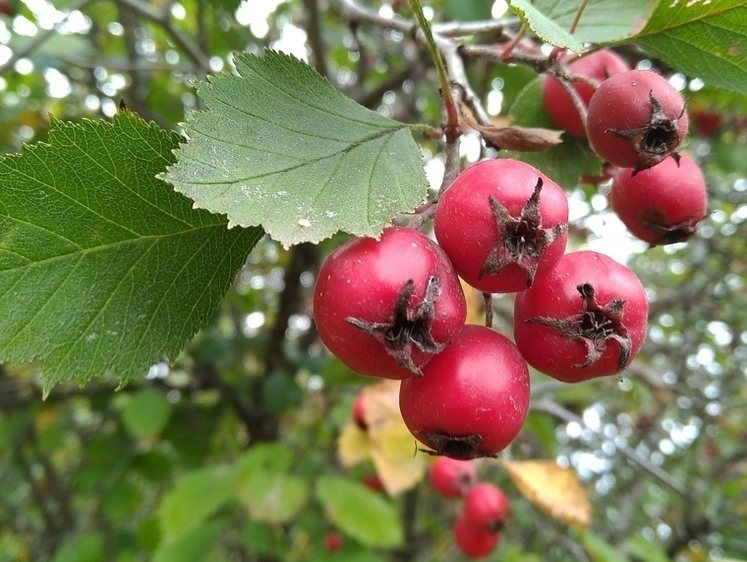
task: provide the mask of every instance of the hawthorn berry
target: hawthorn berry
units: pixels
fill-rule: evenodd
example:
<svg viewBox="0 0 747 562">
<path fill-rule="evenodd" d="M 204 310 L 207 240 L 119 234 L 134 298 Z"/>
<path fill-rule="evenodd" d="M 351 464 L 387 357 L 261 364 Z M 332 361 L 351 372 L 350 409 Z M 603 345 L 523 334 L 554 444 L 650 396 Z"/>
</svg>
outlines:
<svg viewBox="0 0 747 562">
<path fill-rule="evenodd" d="M 464 516 L 472 527 L 490 532 L 498 532 L 503 528 L 511 512 L 510 500 L 501 489 L 489 482 L 480 482 L 473 487 L 465 494 L 463 509 Z"/>
<path fill-rule="evenodd" d="M 435 490 L 444 497 L 450 498 L 454 498 L 462 496 L 474 485 L 476 478 L 476 472 L 473 463 L 467 460 L 460 460 L 442 456 L 437 458 L 429 468 L 429 481 Z"/>
<path fill-rule="evenodd" d="M 319 335 L 327 348 L 352 370 L 362 374 L 401 379 L 421 372 L 421 368 L 432 356 L 441 351 L 459 332 L 466 318 L 466 300 L 457 275 L 447 256 L 436 243 L 417 230 L 403 227 L 392 227 L 385 230 L 378 241 L 372 238 L 353 238 L 335 249 L 322 265 L 315 288 L 313 301 L 314 317 Z"/>
<path fill-rule="evenodd" d="M 561 187 L 535 168 L 521 161 L 506 158 L 481 161 L 465 169 L 444 192 L 439 200 L 434 221 L 434 229 L 437 240 L 452 261 L 459 275 L 470 285 L 484 292 L 514 292 L 526 289 L 542 271 L 549 270 L 564 252 L 567 240 L 568 200 Z"/>
<path fill-rule="evenodd" d="M 647 324 L 648 304 L 645 290 L 640 280 L 631 270 L 607 256 L 593 251 L 578 251 L 565 254 L 550 273 L 538 279 L 531 288 L 517 295 L 514 307 L 514 339 L 519 350 L 528 363 L 541 372 L 565 382 L 574 382 L 621 372 L 636 356 L 645 338 Z"/>
<path fill-rule="evenodd" d="M 543 104 L 548 114 L 555 123 L 570 133 L 586 138 L 585 116 L 581 116 L 568 93 L 556 78 L 549 75 L 543 83 L 542 96 Z M 612 50 L 604 49 L 592 53 L 568 64 L 568 69 L 572 74 L 584 77 L 600 83 L 611 76 L 630 70 L 628 63 Z M 594 92 L 592 85 L 582 82 L 575 82 L 572 87 L 577 93 L 584 107 L 588 107 L 591 98 Z"/>
<path fill-rule="evenodd" d="M 410 377 L 401 383 L 399 396 L 400 410 L 407 427 L 420 442 L 432 449 L 432 453 L 462 460 L 486 456 L 493 456 L 510 444 L 519 433 L 527 415 L 529 402 L 529 378 L 527 365 L 512 341 L 488 327 L 468 324 L 450 345 L 424 366 L 422 377 Z"/>
<path fill-rule="evenodd" d="M 495 549 L 499 540 L 499 534 L 496 532 L 490 532 L 480 528 L 472 526 L 463 513 L 454 521 L 452 532 L 455 543 L 459 549 L 464 555 L 475 558 L 487 556 Z"/>
<path fill-rule="evenodd" d="M 681 94 L 662 76 L 652 71 L 644 70 L 630 70 L 613 76 L 602 82 L 593 95 L 589 103 L 587 118 L 587 129 L 589 142 L 593 150 L 602 158 L 619 167 L 632 168 L 637 172 L 651 167 L 661 162 L 671 155 L 677 158 L 675 151 L 688 131 L 688 117 L 685 111 L 685 102 Z"/>
<path fill-rule="evenodd" d="M 364 394 L 361 392 L 357 394 L 357 395 L 353 403 L 352 412 L 351 412 L 353 420 L 360 429 L 367 432 L 368 426 L 365 420 L 364 399 Z"/>
<path fill-rule="evenodd" d="M 698 224 L 707 214 L 708 197 L 704 177 L 698 165 L 686 155 L 681 154 L 678 162 L 673 159 L 668 159 L 654 167 L 635 174 L 633 169 L 620 168 L 614 173 L 610 193 L 610 202 L 613 210 L 632 234 L 653 245 L 663 245 L 688 240 L 695 232 Z"/>
</svg>

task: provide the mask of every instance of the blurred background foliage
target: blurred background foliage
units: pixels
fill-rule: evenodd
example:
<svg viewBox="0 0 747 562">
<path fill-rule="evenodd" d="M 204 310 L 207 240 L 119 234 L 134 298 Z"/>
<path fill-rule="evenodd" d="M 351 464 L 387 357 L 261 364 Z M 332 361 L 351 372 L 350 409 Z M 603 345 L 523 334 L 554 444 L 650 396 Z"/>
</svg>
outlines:
<svg viewBox="0 0 747 562">
<path fill-rule="evenodd" d="M 449 531 L 458 507 L 434 494 L 425 482 L 394 498 L 362 484 L 375 470 L 370 460 L 345 468 L 338 457 L 337 437 L 349 422 L 352 399 L 370 380 L 351 373 L 322 350 L 314 332 L 309 297 L 319 262 L 342 238 L 316 246 L 300 245 L 287 252 L 269 239 L 257 246 L 212 323 L 172 363 L 157 363 L 138 381 L 118 390 L 115 380 L 100 379 L 83 387 L 61 386 L 42 402 L 38 365 L 0 365 L 0 559 L 33 561 L 346 560 L 459 560 Z M 648 342 L 620 383 L 610 378 L 568 387 L 534 373 L 533 409 L 524 431 L 509 452 L 512 459 L 548 458 L 575 469 L 594 507 L 590 529 L 580 530 L 546 514 L 521 495 L 503 468 L 493 462 L 480 465 L 481 476 L 506 488 L 515 510 L 492 560 L 747 560 L 747 287 L 747 176 L 747 100 L 662 67 L 686 94 L 693 127 L 686 149 L 699 160 L 708 179 L 711 213 L 690 243 L 650 249 L 632 239 L 607 209 L 604 184 L 565 182 L 572 204 L 572 245 L 603 251 L 628 262 L 649 289 L 651 312 Z M 402 122 L 439 124 L 442 108 L 429 58 L 403 33 L 346 22 L 335 3 L 322 0 L 156 0 L 10 1 L 11 15 L 0 15 L 0 153 L 19 152 L 23 144 L 46 140 L 50 114 L 65 120 L 111 118 L 122 99 L 134 112 L 173 130 L 200 106 L 192 82 L 231 68 L 232 52 L 279 48 L 309 61 L 337 87 L 360 103 Z M 537 75 L 529 68 L 475 59 L 468 64 L 469 79 L 497 123 L 507 122 L 511 107 Z M 500 16 L 519 29 L 501 1 L 431 0 L 427 12 L 435 22 L 482 20 Z M 436 186 L 444 169 L 438 143 L 422 139 L 426 170 Z M 497 298 L 495 327 L 510 334 L 511 296 Z M 465 165 L 485 154 L 478 137 L 468 132 L 461 146 Z M 410 16 L 402 2 L 366 2 L 373 14 Z M 324 536 L 337 528 L 344 532 L 343 548 L 332 553 L 324 548 Z M 649 64 L 646 53 L 629 46 L 620 51 L 635 63 Z M 577 178 L 590 164 L 578 160 L 568 173 Z"/>
</svg>

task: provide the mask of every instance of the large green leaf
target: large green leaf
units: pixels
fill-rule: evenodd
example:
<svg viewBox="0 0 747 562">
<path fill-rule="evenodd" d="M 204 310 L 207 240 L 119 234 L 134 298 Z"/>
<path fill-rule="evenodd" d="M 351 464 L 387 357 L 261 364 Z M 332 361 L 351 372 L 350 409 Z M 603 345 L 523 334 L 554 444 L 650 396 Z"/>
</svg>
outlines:
<svg viewBox="0 0 747 562">
<path fill-rule="evenodd" d="M 394 505 L 381 496 L 355 481 L 340 477 L 324 476 L 317 483 L 316 492 L 330 519 L 341 531 L 352 536 L 366 546 L 390 548 L 400 546 L 403 541 L 403 531 L 400 519 Z"/>
<path fill-rule="evenodd" d="M 231 224 L 246 226 L 261 225 L 271 236 L 287 246 L 306 241 L 317 242 L 339 231 L 364 236 L 377 236 L 396 214 L 413 210 L 427 195 L 427 185 L 420 152 L 407 126 L 360 106 L 335 89 L 308 65 L 287 55 L 267 50 L 263 57 L 243 53 L 235 58 L 238 75 L 222 75 L 198 86 L 198 93 L 209 110 L 195 115 L 185 128 L 190 140 L 177 151 L 177 162 L 162 176 L 178 190 L 195 200 L 196 206 L 227 215 Z"/>
<path fill-rule="evenodd" d="M 566 47 L 575 52 L 585 51 L 584 43 L 604 43 L 621 40 L 632 35 L 643 26 L 655 4 L 654 0 L 591 0 L 586 4 L 572 36 L 569 32 L 580 2 L 570 2 L 566 0 L 539 0 L 532 2 L 528 0 L 510 0 L 509 5 L 537 35 L 547 42 L 559 46 Z"/>
<path fill-rule="evenodd" d="M 692 76 L 696 76 L 710 84 L 747 95 L 747 3 L 743 0 L 714 0 L 709 2 L 660 2 L 641 34 L 630 39 L 676 69 Z"/>
<path fill-rule="evenodd" d="M 250 250 L 262 234 L 261 229 L 227 229 L 225 218 L 191 208 L 191 202 L 154 177 L 172 161 L 180 137 L 125 111 L 116 116 L 112 123 L 97 120 L 74 124 L 53 120 L 50 141 L 25 148 L 20 154 L 0 158 L 0 361 L 24 362 L 42 359 L 47 390 L 56 382 L 74 379 L 84 381 L 109 370 L 124 380 L 145 373 L 153 362 L 178 354 L 185 342 L 210 318 Z"/>
</svg>

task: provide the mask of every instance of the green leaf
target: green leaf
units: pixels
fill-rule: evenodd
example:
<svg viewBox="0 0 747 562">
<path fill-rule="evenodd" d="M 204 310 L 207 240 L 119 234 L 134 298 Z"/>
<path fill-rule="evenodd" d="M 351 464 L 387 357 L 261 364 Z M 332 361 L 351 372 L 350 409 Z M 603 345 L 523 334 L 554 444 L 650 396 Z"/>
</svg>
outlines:
<svg viewBox="0 0 747 562">
<path fill-rule="evenodd" d="M 601 172 L 601 160 L 593 154 L 586 139 L 565 133 L 562 136 L 563 142 L 553 148 L 540 152 L 505 153 L 536 167 L 566 190 L 570 190 L 577 186 L 582 175 L 598 176 Z M 526 85 L 517 97 L 509 112 L 514 124 L 530 127 L 558 128 L 545 111 L 541 98 L 542 86 L 544 77 L 540 76 Z"/>
<path fill-rule="evenodd" d="M 104 537 L 100 534 L 96 533 L 86 533 L 67 541 L 57 552 L 53 558 L 53 562 L 96 562 L 100 560 L 104 557 L 105 547 Z"/>
<path fill-rule="evenodd" d="M 153 562 L 201 562 L 208 559 L 207 555 L 214 546 L 230 522 L 228 518 L 205 523 L 194 529 L 190 533 L 182 535 L 174 540 L 161 543 L 154 553 L 152 558 Z"/>
<path fill-rule="evenodd" d="M 629 562 L 629 560 L 625 555 L 621 554 L 617 547 L 607 542 L 599 536 L 587 531 L 581 534 L 581 543 L 593 562 Z"/>
<path fill-rule="evenodd" d="M 196 206 L 227 215 L 231 224 L 246 226 L 261 226 L 274 238 L 286 246 L 306 241 L 317 242 L 340 230 L 361 236 L 377 237 L 396 214 L 412 210 L 427 196 L 427 185 L 420 151 L 407 127 L 360 106 L 335 89 L 308 65 L 288 55 L 266 50 L 264 58 L 245 53 L 234 58 L 238 75 L 222 75 L 198 86 L 198 93 L 209 110 L 197 114 L 185 127 L 190 140 L 177 151 L 177 162 L 162 176 L 180 191 L 195 200 Z"/>
<path fill-rule="evenodd" d="M 235 477 L 234 472 L 222 467 L 210 467 L 190 472 L 181 477 L 171 489 L 165 494 L 159 507 L 158 512 L 161 530 L 166 541 L 192 532 L 196 529 L 201 527 L 208 518 L 233 498 Z"/>
<path fill-rule="evenodd" d="M 508 3 L 511 8 L 534 33 L 544 41 L 553 45 L 567 48 L 575 52 L 580 53 L 585 50 L 583 43 L 558 24 L 549 13 L 544 11 L 536 5 L 532 4 L 529 0 L 510 0 Z"/>
<path fill-rule="evenodd" d="M 304 507 L 308 499 L 309 487 L 307 481 L 299 477 L 283 473 L 276 473 L 266 470 L 246 470 L 238 476 L 236 489 L 238 498 L 248 510 L 251 517 L 257 520 L 272 523 L 281 523 L 289 521 Z"/>
<path fill-rule="evenodd" d="M 660 2 L 643 30 L 636 36 L 629 39 L 658 58 L 680 71 L 691 76 L 695 76 L 712 85 L 747 95 L 747 6 L 743 0 L 714 0 L 710 2 Z"/>
<path fill-rule="evenodd" d="M 158 434 L 166 426 L 172 407 L 162 392 L 152 388 L 146 388 L 135 393 L 131 396 L 121 413 L 121 419 L 124 426 L 134 438 L 139 439 L 150 437 Z"/>
<path fill-rule="evenodd" d="M 629 537 L 624 543 L 624 550 L 640 562 L 667 562 L 671 559 L 664 548 L 660 545 L 646 539 L 640 535 Z"/>
<path fill-rule="evenodd" d="M 180 137 L 125 111 L 116 116 L 112 122 L 88 121 L 76 125 L 53 119 L 49 142 L 24 148 L 20 154 L 0 158 L 0 361 L 25 362 L 37 359 L 43 360 L 46 391 L 58 382 L 76 379 L 83 382 L 110 370 L 123 381 L 146 372 L 150 365 L 166 356 L 175 356 L 200 327 L 207 323 L 250 250 L 262 234 L 261 230 L 227 229 L 225 218 L 191 208 L 191 202 L 154 177 L 171 163 Z"/>
<path fill-rule="evenodd" d="M 287 472 L 296 458 L 296 454 L 287 444 L 279 442 L 272 442 L 270 443 L 259 443 L 251 447 L 236 463 L 238 471 L 251 470 L 266 470 L 272 472 Z"/>
<path fill-rule="evenodd" d="M 394 548 L 401 545 L 403 541 L 403 532 L 400 519 L 394 505 L 386 500 L 382 495 L 370 490 L 360 483 L 341 477 L 326 476 L 319 479 L 317 483 L 316 492 L 330 519 L 342 532 L 348 534 L 368 547 Z"/>
</svg>

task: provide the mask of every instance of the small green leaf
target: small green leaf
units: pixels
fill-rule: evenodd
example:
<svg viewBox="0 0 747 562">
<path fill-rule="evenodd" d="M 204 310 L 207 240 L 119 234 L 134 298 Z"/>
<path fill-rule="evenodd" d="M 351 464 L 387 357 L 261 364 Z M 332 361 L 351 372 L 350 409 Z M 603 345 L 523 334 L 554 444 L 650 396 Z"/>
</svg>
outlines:
<svg viewBox="0 0 747 562">
<path fill-rule="evenodd" d="M 53 559 L 53 562 L 96 562 L 104 558 L 105 546 L 104 538 L 101 534 L 95 533 L 87 533 L 71 539 L 67 542 L 58 550 Z"/>
<path fill-rule="evenodd" d="M 567 48 L 575 52 L 580 53 L 585 50 L 583 43 L 558 24 L 548 13 L 539 8 L 528 0 L 510 0 L 508 3 L 511 8 L 536 35 L 546 42 L 556 46 Z"/>
<path fill-rule="evenodd" d="M 661 545 L 646 539 L 640 535 L 629 537 L 624 543 L 624 550 L 640 562 L 667 562 L 672 559 Z"/>
<path fill-rule="evenodd" d="M 246 470 L 237 477 L 236 491 L 238 498 L 247 508 L 251 517 L 257 520 L 272 523 L 281 523 L 289 521 L 303 508 L 307 501 L 309 490 L 307 481 L 299 477 L 282 473 L 276 473 L 265 470 Z"/>
<path fill-rule="evenodd" d="M 227 215 L 231 224 L 245 226 L 261 226 L 273 237 L 286 246 L 306 241 L 317 242 L 339 231 L 376 238 L 396 214 L 410 211 L 427 196 L 427 185 L 420 152 L 407 126 L 360 106 L 335 89 L 308 65 L 288 55 L 266 50 L 264 57 L 243 53 L 234 59 L 238 75 L 222 75 L 198 86 L 198 93 L 209 110 L 198 114 L 185 126 L 189 141 L 177 151 L 177 161 L 162 177 L 173 184 L 178 191 L 194 199 L 196 206 Z"/>
<path fill-rule="evenodd" d="M 210 467 L 190 472 L 181 477 L 171 489 L 166 492 L 158 509 L 161 530 L 165 541 L 190 533 L 202 526 L 209 517 L 233 498 L 235 475 L 232 471 L 219 467 Z"/>
<path fill-rule="evenodd" d="M 587 531 L 581 534 L 581 543 L 593 562 L 629 562 L 629 558 L 619 552 L 621 551 L 615 546 L 607 542 L 599 536 Z"/>
<path fill-rule="evenodd" d="M 25 362 L 42 359 L 47 392 L 57 382 L 75 379 L 83 382 L 108 370 L 125 380 L 145 373 L 152 363 L 177 354 L 200 327 L 206 324 L 262 232 L 258 230 L 227 229 L 225 218 L 192 209 L 191 202 L 154 177 L 171 163 L 180 137 L 125 111 L 116 116 L 112 123 L 97 120 L 74 124 L 53 119 L 49 144 L 41 143 L 0 159 L 0 361 Z"/>
<path fill-rule="evenodd" d="M 150 437 L 159 433 L 166 426 L 172 407 L 161 392 L 151 388 L 146 388 L 135 393 L 131 396 L 121 413 L 122 424 L 134 438 L 139 439 Z"/>
<path fill-rule="evenodd" d="M 330 519 L 339 529 L 369 547 L 393 548 L 401 545 L 403 541 L 403 531 L 396 507 L 381 495 L 370 490 L 360 483 L 341 477 L 326 476 L 319 479 L 317 483 L 316 492 Z"/>
<path fill-rule="evenodd" d="M 747 6 L 743 0 L 714 0 L 709 2 L 660 2 L 643 30 L 630 40 L 681 72 L 701 79 L 712 85 L 747 95 Z"/>
<path fill-rule="evenodd" d="M 251 447 L 244 455 L 240 457 L 236 464 L 240 472 L 246 470 L 264 470 L 272 472 L 287 472 L 296 457 L 295 453 L 287 444 L 279 442 L 272 442 L 270 443 L 259 443 Z"/>
<path fill-rule="evenodd" d="M 562 143 L 545 151 L 533 153 L 527 152 L 516 153 L 506 152 L 511 155 L 536 167 L 566 190 L 570 190 L 577 186 L 582 175 L 599 175 L 601 171 L 601 160 L 593 154 L 585 139 L 564 132 Z M 541 98 L 542 86 L 544 78 L 540 76 L 526 85 L 517 97 L 509 112 L 514 124 L 530 127 L 558 128 L 545 111 Z"/>
</svg>

